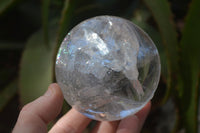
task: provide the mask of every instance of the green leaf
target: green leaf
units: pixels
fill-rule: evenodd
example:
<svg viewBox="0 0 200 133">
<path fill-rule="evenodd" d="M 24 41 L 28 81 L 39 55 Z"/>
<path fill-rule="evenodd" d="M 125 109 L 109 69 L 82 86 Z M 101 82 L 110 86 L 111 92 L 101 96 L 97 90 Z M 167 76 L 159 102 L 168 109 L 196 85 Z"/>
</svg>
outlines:
<svg viewBox="0 0 200 133">
<path fill-rule="evenodd" d="M 72 17 L 75 10 L 76 2 L 75 0 L 71 1 L 69 0 L 65 0 L 64 6 L 62 12 L 61 18 L 60 20 L 60 24 L 57 36 L 57 43 L 58 45 L 61 44 L 62 41 L 65 36 L 69 30 L 70 20 Z"/>
<path fill-rule="evenodd" d="M 166 95 L 165 99 L 164 97 L 164 103 L 168 98 L 172 89 L 170 88 L 173 88 L 174 89 L 176 85 L 175 84 L 177 79 L 178 67 L 178 43 L 177 39 L 176 30 L 173 23 L 172 18 L 172 14 L 170 10 L 170 7 L 167 1 L 168 0 L 143 0 L 152 13 L 153 16 L 157 24 L 160 31 L 163 43 L 165 47 L 165 53 L 167 57 L 167 64 L 168 74 L 167 81 L 168 89 Z"/>
<path fill-rule="evenodd" d="M 9 101 L 16 93 L 18 88 L 17 85 L 17 80 L 15 80 L 13 81 L 0 92 L 0 112 L 2 110 Z"/>
<path fill-rule="evenodd" d="M 52 30 L 52 32 L 50 32 L 50 40 L 51 38 L 48 48 L 45 44 L 44 39 L 43 32 L 40 31 L 34 34 L 28 41 L 22 57 L 21 63 L 20 78 L 19 83 L 20 81 L 20 92 L 22 104 L 28 103 L 41 95 L 46 91 L 50 83 L 52 83 L 53 79 L 53 66 L 54 64 L 53 55 L 55 48 L 55 38 L 54 36 L 55 30 Z"/>
<path fill-rule="evenodd" d="M 49 40 L 48 39 L 48 23 L 49 25 L 48 21 L 49 11 L 50 0 L 42 0 L 42 20 L 43 30 L 45 43 L 48 47 Z"/>
<path fill-rule="evenodd" d="M 197 131 L 197 117 L 198 99 L 199 95 L 200 79 L 199 75 L 200 73 L 200 44 L 200 39 L 199 35 L 200 27 L 200 11 L 199 13 L 200 1 L 198 0 L 193 0 L 190 6 L 190 8 L 187 17 L 186 16 L 185 26 L 183 30 L 181 42 L 181 81 L 180 94 L 181 109 L 183 124 L 184 129 L 185 128 L 186 132 L 196 133 Z"/>
<path fill-rule="evenodd" d="M 0 15 L 4 14 L 2 13 L 4 12 L 10 7 L 14 5 L 17 1 L 20 1 L 18 0 L 0 0 Z"/>
</svg>

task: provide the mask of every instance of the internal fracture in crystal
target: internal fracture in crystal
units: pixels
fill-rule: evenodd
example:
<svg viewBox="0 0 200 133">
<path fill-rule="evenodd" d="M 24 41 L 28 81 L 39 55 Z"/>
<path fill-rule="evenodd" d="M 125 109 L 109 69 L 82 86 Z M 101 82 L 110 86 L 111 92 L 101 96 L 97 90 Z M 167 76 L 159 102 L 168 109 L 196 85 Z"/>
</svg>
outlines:
<svg viewBox="0 0 200 133">
<path fill-rule="evenodd" d="M 84 21 L 72 29 L 67 35 L 61 45 L 57 56 L 56 65 L 56 75 L 57 81 L 63 92 L 64 97 L 69 104 L 83 114 L 90 118 L 101 121 L 105 120 L 110 121 L 122 119 L 139 111 L 153 96 L 158 84 L 160 75 L 160 61 L 158 52 L 156 47 L 148 35 L 136 25 L 129 21 L 118 17 L 110 16 L 99 16 Z"/>
</svg>

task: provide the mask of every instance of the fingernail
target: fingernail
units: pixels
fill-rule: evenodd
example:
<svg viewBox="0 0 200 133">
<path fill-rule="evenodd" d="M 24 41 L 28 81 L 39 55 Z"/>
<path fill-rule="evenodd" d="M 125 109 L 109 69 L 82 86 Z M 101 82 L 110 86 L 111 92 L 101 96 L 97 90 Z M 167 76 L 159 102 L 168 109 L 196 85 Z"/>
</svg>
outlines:
<svg viewBox="0 0 200 133">
<path fill-rule="evenodd" d="M 53 93 L 53 88 L 49 87 L 47 91 L 45 92 L 44 96 L 51 96 Z"/>
</svg>

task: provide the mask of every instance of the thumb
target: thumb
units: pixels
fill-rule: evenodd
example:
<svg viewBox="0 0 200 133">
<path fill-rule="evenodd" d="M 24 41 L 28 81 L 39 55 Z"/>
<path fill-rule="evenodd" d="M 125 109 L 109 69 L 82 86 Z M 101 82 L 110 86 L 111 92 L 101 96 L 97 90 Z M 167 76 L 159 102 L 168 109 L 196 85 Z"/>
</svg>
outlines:
<svg viewBox="0 0 200 133">
<path fill-rule="evenodd" d="M 23 107 L 20 113 L 16 124 L 14 128 L 13 133 L 42 133 L 47 132 L 47 126 L 46 128 L 47 123 L 54 119 L 59 113 L 61 111 L 63 100 L 63 96 L 61 91 L 58 85 L 54 83 L 50 85 L 46 93 L 42 96 L 32 102 L 28 104 Z"/>
</svg>

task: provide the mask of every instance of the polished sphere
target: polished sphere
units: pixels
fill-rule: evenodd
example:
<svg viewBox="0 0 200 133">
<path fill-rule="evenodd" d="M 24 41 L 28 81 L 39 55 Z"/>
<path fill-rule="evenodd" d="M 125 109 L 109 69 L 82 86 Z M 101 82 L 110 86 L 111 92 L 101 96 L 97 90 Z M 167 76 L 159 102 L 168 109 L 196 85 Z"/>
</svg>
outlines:
<svg viewBox="0 0 200 133">
<path fill-rule="evenodd" d="M 153 96 L 158 84 L 160 76 L 160 61 L 157 49 L 150 37 L 141 29 L 130 21 L 118 17 L 110 16 L 99 16 L 84 21 L 76 26 L 67 34 L 62 43 L 58 52 L 56 62 L 56 79 L 62 90 L 65 100 L 74 108 L 89 118 L 102 121 L 112 121 L 122 119 L 137 112 L 145 106 L 145 105 Z"/>
</svg>

